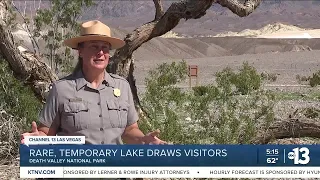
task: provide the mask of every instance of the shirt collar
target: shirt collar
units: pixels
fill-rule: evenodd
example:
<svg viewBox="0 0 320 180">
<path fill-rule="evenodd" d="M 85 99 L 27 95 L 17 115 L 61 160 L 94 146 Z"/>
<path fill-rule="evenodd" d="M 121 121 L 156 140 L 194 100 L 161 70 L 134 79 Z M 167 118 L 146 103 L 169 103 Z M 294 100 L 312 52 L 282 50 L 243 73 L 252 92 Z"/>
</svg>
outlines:
<svg viewBox="0 0 320 180">
<path fill-rule="evenodd" d="M 77 91 L 79 90 L 86 85 L 90 84 L 89 83 L 84 77 L 82 70 L 78 70 L 80 71 L 76 72 L 75 76 L 76 80 L 76 87 Z M 104 79 L 102 83 L 103 84 L 107 86 L 110 86 L 114 88 L 115 84 L 114 80 L 106 70 L 105 73 Z"/>
<path fill-rule="evenodd" d="M 88 82 L 85 80 L 82 70 L 78 70 L 80 71 L 77 71 L 75 75 L 76 81 L 76 87 L 77 91 L 81 89 L 83 86 L 87 85 Z"/>
<path fill-rule="evenodd" d="M 110 74 L 105 71 L 105 74 L 103 83 L 107 86 L 109 86 L 113 88 L 115 87 L 115 82 L 114 78 L 111 77 Z"/>
</svg>

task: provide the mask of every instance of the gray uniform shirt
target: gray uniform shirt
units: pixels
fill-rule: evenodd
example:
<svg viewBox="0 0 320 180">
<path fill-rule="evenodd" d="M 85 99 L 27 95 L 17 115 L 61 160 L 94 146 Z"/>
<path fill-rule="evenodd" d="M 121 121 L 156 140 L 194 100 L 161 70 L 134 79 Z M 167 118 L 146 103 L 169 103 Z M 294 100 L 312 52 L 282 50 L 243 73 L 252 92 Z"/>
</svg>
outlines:
<svg viewBox="0 0 320 180">
<path fill-rule="evenodd" d="M 55 82 L 54 82 L 50 91 L 45 105 L 40 114 L 39 121 L 48 127 L 56 128 L 58 136 L 86 136 L 86 144 L 122 144 L 121 136 L 123 133 L 125 128 L 135 123 L 138 119 L 138 115 L 135 109 L 130 86 L 127 80 L 117 75 L 106 73 L 103 83 L 96 89 L 92 88 L 91 84 L 85 80 L 82 71 L 78 71 L 78 72 Z"/>
</svg>

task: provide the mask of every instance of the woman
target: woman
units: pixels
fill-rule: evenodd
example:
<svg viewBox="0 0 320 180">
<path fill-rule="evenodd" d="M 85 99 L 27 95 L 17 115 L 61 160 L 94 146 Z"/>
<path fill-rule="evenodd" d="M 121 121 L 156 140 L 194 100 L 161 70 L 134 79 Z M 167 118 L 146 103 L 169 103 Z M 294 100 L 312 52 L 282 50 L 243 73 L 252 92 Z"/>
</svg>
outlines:
<svg viewBox="0 0 320 180">
<path fill-rule="evenodd" d="M 79 56 L 79 61 L 74 73 L 53 83 L 52 87 L 44 107 L 40 114 L 40 124 L 38 127 L 34 121 L 32 124 L 32 132 L 22 134 L 22 144 L 25 136 L 42 136 L 46 135 L 51 136 L 57 135 L 78 136 L 86 136 L 86 144 L 123 144 L 122 139 L 127 144 L 168 144 L 156 137 L 159 133 L 159 131 L 152 132 L 144 135 L 139 128 L 137 123 L 138 119 L 138 115 L 135 109 L 132 95 L 129 84 L 125 79 L 117 75 L 107 73 L 105 69 L 109 61 L 109 50 L 120 48 L 126 43 L 124 41 L 110 36 L 110 28 L 99 21 L 89 21 L 81 24 L 81 35 L 64 41 L 65 45 L 78 50 Z"/>
</svg>

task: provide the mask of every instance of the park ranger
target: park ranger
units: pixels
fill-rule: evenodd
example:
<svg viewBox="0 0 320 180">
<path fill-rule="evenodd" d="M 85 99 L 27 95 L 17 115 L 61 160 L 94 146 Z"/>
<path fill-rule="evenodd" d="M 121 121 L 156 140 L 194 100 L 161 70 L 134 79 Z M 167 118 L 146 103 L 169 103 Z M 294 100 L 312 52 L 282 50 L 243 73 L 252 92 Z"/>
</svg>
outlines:
<svg viewBox="0 0 320 180">
<path fill-rule="evenodd" d="M 81 35 L 76 37 L 65 40 L 64 44 L 73 49 L 77 50 L 79 54 L 79 62 L 72 74 L 53 83 L 46 101 L 39 118 L 40 123 L 39 127 L 34 121 L 32 124 L 32 132 L 22 133 L 22 144 L 25 136 L 61 135 L 74 136 L 86 136 L 86 144 L 123 144 L 122 139 L 127 144 L 168 144 L 156 137 L 160 131 L 155 131 L 144 135 L 139 128 L 137 123 L 138 119 L 138 115 L 135 109 L 130 86 L 127 80 L 117 75 L 107 73 L 106 70 L 109 60 L 109 50 L 120 48 L 125 45 L 124 41 L 111 36 L 110 28 L 106 25 L 99 21 L 95 20 L 86 22 L 81 25 Z"/>
</svg>

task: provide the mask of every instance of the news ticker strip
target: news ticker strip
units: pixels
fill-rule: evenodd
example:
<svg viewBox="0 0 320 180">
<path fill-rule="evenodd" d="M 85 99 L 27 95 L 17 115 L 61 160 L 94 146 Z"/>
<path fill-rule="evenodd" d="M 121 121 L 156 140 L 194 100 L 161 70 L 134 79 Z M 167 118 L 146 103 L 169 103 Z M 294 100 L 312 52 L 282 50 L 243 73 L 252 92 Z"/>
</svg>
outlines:
<svg viewBox="0 0 320 180">
<path fill-rule="evenodd" d="M 62 167 L 99 166 L 106 167 L 129 166 L 133 167 L 144 166 L 165 166 L 183 166 L 188 167 L 205 166 L 209 167 L 234 166 L 310 166 L 320 166 L 320 145 L 80 145 L 57 144 L 53 145 L 20 145 L 20 166 L 25 167 L 31 166 Z"/>
<path fill-rule="evenodd" d="M 20 178 L 320 178 L 320 167 L 227 167 L 229 168 L 221 167 L 20 167 Z"/>
</svg>

